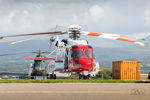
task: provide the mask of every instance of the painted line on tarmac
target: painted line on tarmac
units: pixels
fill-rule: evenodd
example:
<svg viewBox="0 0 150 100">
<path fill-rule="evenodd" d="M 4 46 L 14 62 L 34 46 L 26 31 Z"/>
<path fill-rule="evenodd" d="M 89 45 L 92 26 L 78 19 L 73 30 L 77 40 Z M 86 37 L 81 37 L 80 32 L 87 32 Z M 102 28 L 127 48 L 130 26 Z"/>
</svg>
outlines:
<svg viewBox="0 0 150 100">
<path fill-rule="evenodd" d="M 20 94 L 27 93 L 31 94 L 42 93 L 54 93 L 54 91 L 0 91 L 0 94 L 14 94 L 12 93 L 16 94 Z"/>
<path fill-rule="evenodd" d="M 108 94 L 124 94 L 128 92 L 126 91 L 127 92 L 123 91 L 0 91 L 0 94 L 39 94 L 37 93 L 42 94 L 59 94 L 57 93 L 64 94 L 79 94 L 77 93 L 82 94 L 95 93 Z"/>
</svg>

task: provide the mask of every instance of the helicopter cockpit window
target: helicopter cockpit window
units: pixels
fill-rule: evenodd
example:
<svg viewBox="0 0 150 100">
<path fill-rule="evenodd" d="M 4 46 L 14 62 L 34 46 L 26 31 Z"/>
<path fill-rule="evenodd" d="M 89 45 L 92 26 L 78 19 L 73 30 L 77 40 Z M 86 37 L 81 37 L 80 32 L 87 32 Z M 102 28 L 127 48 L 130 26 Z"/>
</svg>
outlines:
<svg viewBox="0 0 150 100">
<path fill-rule="evenodd" d="M 84 56 L 83 50 L 72 50 L 71 58 L 72 57 L 74 59 L 79 58 L 83 58 Z"/>
<path fill-rule="evenodd" d="M 86 58 L 93 58 L 93 50 L 85 50 L 85 54 Z"/>
</svg>

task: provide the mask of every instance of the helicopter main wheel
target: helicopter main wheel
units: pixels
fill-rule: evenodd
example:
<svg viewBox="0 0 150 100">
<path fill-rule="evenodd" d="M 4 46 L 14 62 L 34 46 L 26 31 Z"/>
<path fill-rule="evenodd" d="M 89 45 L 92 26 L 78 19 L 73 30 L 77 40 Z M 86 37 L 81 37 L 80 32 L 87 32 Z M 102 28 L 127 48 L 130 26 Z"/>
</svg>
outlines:
<svg viewBox="0 0 150 100">
<path fill-rule="evenodd" d="M 80 74 L 79 75 L 79 79 L 82 79 L 82 76 L 84 75 Z"/>
<path fill-rule="evenodd" d="M 49 78 L 50 80 L 49 74 L 46 75 L 48 80 Z"/>
<path fill-rule="evenodd" d="M 83 79 L 81 78 L 85 79 L 89 79 L 90 77 L 90 75 L 85 75 L 79 74 L 79 79 Z"/>
<path fill-rule="evenodd" d="M 52 79 L 56 80 L 56 74 L 50 74 L 50 79 Z"/>
<path fill-rule="evenodd" d="M 31 79 L 34 79 L 33 75 L 32 77 L 31 75 Z"/>
<path fill-rule="evenodd" d="M 53 77 L 54 80 L 56 80 L 56 74 L 54 74 Z"/>
<path fill-rule="evenodd" d="M 84 74 L 83 79 L 87 79 L 87 75 L 86 77 Z"/>
<path fill-rule="evenodd" d="M 50 79 L 53 79 L 53 74 L 50 74 Z"/>
</svg>

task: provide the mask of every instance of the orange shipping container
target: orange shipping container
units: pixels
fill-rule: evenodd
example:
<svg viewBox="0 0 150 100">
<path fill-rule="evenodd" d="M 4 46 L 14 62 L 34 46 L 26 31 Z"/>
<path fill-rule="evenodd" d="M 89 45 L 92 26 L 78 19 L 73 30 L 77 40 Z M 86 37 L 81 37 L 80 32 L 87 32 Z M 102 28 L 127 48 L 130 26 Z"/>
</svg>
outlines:
<svg viewBox="0 0 150 100">
<path fill-rule="evenodd" d="M 112 71 L 113 69 L 112 74 L 112 78 L 114 79 L 129 80 L 138 80 L 136 79 L 140 80 L 140 62 L 134 61 L 114 61 L 112 64 Z"/>
</svg>

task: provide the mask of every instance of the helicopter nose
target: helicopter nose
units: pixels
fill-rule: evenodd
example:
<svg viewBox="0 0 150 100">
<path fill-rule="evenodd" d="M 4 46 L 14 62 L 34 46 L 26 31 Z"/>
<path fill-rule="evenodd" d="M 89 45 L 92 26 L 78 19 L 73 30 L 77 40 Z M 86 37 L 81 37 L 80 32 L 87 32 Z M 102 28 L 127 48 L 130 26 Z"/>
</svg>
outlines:
<svg viewBox="0 0 150 100">
<path fill-rule="evenodd" d="M 92 64 L 92 60 L 90 59 L 80 59 L 79 62 L 81 65 L 87 65 L 88 66 Z"/>
</svg>

